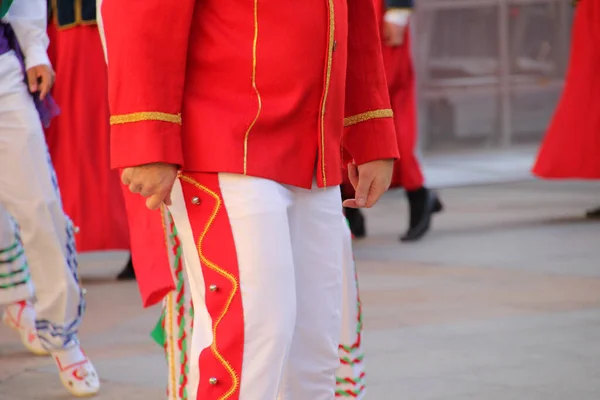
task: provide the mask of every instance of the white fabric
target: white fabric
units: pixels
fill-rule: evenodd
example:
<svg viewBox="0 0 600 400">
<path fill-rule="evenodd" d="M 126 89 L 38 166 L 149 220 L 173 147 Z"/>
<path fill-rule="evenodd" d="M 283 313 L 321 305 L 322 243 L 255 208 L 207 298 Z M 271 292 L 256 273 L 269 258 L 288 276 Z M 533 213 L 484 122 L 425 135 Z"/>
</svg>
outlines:
<svg viewBox="0 0 600 400">
<path fill-rule="evenodd" d="M 33 299 L 34 294 L 33 287 L 20 239 L 18 237 L 15 225 L 7 211 L 0 204 L 0 306 L 12 304 L 25 300 Z"/>
<path fill-rule="evenodd" d="M 40 65 L 51 65 L 47 53 L 49 41 L 47 34 L 47 0 L 14 0 L 7 14 L 2 20 L 9 22 L 15 32 L 20 46 L 24 54 L 26 69 Z"/>
<path fill-rule="evenodd" d="M 183 250 L 178 246 L 171 225 L 171 217 L 168 211 L 163 215 L 165 225 L 167 229 L 167 240 L 169 261 L 175 276 L 177 289 L 169 294 L 163 304 L 164 309 L 165 345 L 169 375 L 168 380 L 168 400 L 188 400 L 198 385 L 196 373 L 194 382 L 184 379 L 185 371 L 189 371 L 190 362 L 192 358 L 189 344 L 192 338 L 191 316 L 193 307 L 190 292 L 189 280 L 185 274 L 179 275 L 174 273 L 179 267 L 175 255 Z M 365 385 L 362 341 L 360 337 L 362 325 L 359 321 L 360 315 L 358 292 L 355 266 L 352 250 L 352 242 L 350 230 L 346 228 L 344 245 L 342 322 L 340 348 L 339 352 L 341 362 L 336 374 L 336 392 L 347 396 L 350 392 L 353 399 L 362 400 L 366 392 Z M 180 396 L 182 382 L 188 382 L 182 396 Z M 182 342 L 182 332 L 185 339 L 188 345 L 184 346 Z M 187 368 L 182 368 L 183 362 L 187 363 Z M 182 258 L 179 262 L 184 263 Z"/>
<path fill-rule="evenodd" d="M 76 334 L 83 311 L 83 301 L 76 275 L 77 266 L 72 225 L 63 212 L 54 172 L 49 162 L 49 157 L 41 124 L 31 96 L 25 84 L 20 64 L 13 52 L 0 56 L 0 203 L 14 218 L 19 225 L 22 242 L 29 265 L 32 279 L 36 288 L 36 301 L 37 326 L 42 343 L 49 348 L 69 347 L 77 344 Z"/>
<path fill-rule="evenodd" d="M 410 9 L 390 9 L 385 12 L 384 17 L 384 21 L 405 27 L 408 25 L 410 17 L 412 13 Z"/>
<path fill-rule="evenodd" d="M 106 41 L 104 31 L 103 20 L 101 11 L 102 1 L 103 0 L 97 0 L 96 3 L 96 18 L 97 24 L 99 31 L 103 50 L 104 54 L 105 62 L 107 62 L 107 54 Z"/>
<path fill-rule="evenodd" d="M 240 400 L 272 399 L 285 400 L 333 400 L 334 396 L 336 371 L 339 365 L 338 350 L 341 329 L 342 275 L 347 229 L 342 211 L 339 187 L 309 190 L 285 186 L 269 180 L 232 174 L 219 174 L 220 187 L 230 221 L 237 253 L 245 327 Z M 182 242 L 194 304 L 195 315 L 192 345 L 190 388 L 196 388 L 199 381 L 210 379 L 210 371 L 198 371 L 198 354 L 212 343 L 211 319 L 204 304 L 205 294 L 203 277 L 195 241 L 186 209 L 181 183 L 177 182 L 173 191 L 173 204 L 170 208 Z M 195 399 L 195 390 L 189 390 L 190 399 Z"/>
<path fill-rule="evenodd" d="M 365 380 L 364 351 L 362 344 L 362 322 L 358 319 L 362 319 L 359 298 L 358 284 L 353 254 L 351 233 L 349 228 L 346 224 L 346 232 L 344 240 L 343 275 L 343 297 L 342 320 L 339 355 L 341 361 L 337 373 L 336 392 L 342 396 L 358 400 L 362 400 L 366 392 Z M 352 392 L 352 396 L 346 395 Z"/>
</svg>

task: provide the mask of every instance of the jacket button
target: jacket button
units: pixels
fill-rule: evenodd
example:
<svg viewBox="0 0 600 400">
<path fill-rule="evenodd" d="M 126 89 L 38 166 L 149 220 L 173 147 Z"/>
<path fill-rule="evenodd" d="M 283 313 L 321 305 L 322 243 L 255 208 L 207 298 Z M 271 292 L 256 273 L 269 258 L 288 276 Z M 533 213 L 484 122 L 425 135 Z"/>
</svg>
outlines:
<svg viewBox="0 0 600 400">
<path fill-rule="evenodd" d="M 217 285 L 213 284 L 212 283 L 209 287 L 209 290 L 212 292 L 216 292 L 218 288 Z"/>
<path fill-rule="evenodd" d="M 192 204 L 196 205 L 200 204 L 200 198 L 198 197 L 193 197 L 191 201 L 192 203 Z"/>
<path fill-rule="evenodd" d="M 215 386 L 218 382 L 217 378 L 213 377 L 212 376 L 209 380 L 209 384 L 214 386 L 214 384 Z"/>
<path fill-rule="evenodd" d="M 333 45 L 333 51 L 335 52 L 337 48 L 337 42 L 338 41 L 334 40 Z"/>
</svg>

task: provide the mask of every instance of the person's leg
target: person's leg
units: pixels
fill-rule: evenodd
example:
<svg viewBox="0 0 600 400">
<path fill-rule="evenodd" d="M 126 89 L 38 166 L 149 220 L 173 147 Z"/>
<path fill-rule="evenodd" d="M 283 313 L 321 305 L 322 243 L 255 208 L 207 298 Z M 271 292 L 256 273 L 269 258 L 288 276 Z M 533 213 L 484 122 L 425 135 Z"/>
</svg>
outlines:
<svg viewBox="0 0 600 400">
<path fill-rule="evenodd" d="M 344 244 L 343 263 L 343 283 L 342 326 L 339 349 L 340 363 L 336 375 L 336 397 L 342 398 L 346 397 L 360 400 L 364 397 L 366 390 L 365 382 L 364 353 L 362 342 L 362 309 L 358 289 L 357 275 L 354 260 L 350 232 L 347 228 Z"/>
<path fill-rule="evenodd" d="M 5 324 L 18 333 L 24 346 L 35 355 L 47 355 L 48 353 L 41 344 L 37 336 L 35 328 L 35 311 L 31 301 L 34 297 L 34 290 L 22 245 L 15 225 L 7 211 L 0 205 L 0 307 L 3 307 L 2 319 Z"/>
<path fill-rule="evenodd" d="M 402 241 L 417 241 L 426 234 L 430 227 L 432 214 L 442 210 L 442 206 L 435 192 L 427 188 L 424 184 L 424 179 L 420 164 L 416 154 L 418 139 L 415 84 L 415 77 L 411 52 L 411 40 L 408 28 L 405 34 L 405 41 L 402 46 L 394 47 L 384 46 L 384 62 L 388 79 L 390 97 L 397 134 L 400 159 L 396 162 L 392 186 L 404 188 L 408 199 L 410 216 L 408 229 L 401 237 Z"/>
<path fill-rule="evenodd" d="M 297 300 L 297 318 L 291 350 L 279 399 L 284 400 L 329 400 L 335 397 L 335 374 L 340 362 L 338 352 L 341 328 L 342 310 L 342 275 L 347 234 L 347 227 L 343 214 L 339 187 L 323 189 L 316 187 L 312 190 L 294 188 L 294 202 L 290 212 L 290 230 L 294 257 Z"/>
<path fill-rule="evenodd" d="M 25 300 L 31 300 L 34 296 L 34 290 L 23 249 L 14 223 L 5 208 L 0 205 L 0 305 L 14 303 Z"/>
<path fill-rule="evenodd" d="M 367 233 L 366 226 L 366 221 L 363 213 L 361 209 L 355 208 L 344 207 L 344 213 L 348 222 L 350 229 L 352 234 L 355 239 L 360 239 L 366 237 Z"/>
<path fill-rule="evenodd" d="M 296 301 L 294 268 L 287 211 L 291 201 L 291 192 L 283 186 L 272 181 L 239 175 L 189 173 L 182 176 L 173 189 L 173 204 L 170 208 L 181 240 L 194 306 L 193 336 L 192 340 L 189 394 L 191 399 L 221 398 L 225 396 L 242 400 L 269 399 L 276 398 L 292 339 L 296 317 Z"/>
<path fill-rule="evenodd" d="M 121 281 L 125 281 L 136 280 L 136 278 L 135 271 L 133 266 L 132 257 L 130 256 L 126 264 L 122 270 L 121 270 L 117 276 L 117 280 Z"/>
<path fill-rule="evenodd" d="M 63 212 L 54 174 L 49 158 L 39 117 L 25 83 L 21 68 L 15 56 L 11 52 L 0 57 L 0 202 L 15 219 L 19 226 L 24 251 L 28 261 L 31 275 L 36 291 L 36 324 L 37 332 L 44 347 L 50 351 L 59 367 L 61 380 L 67 389 L 77 396 L 94 393 L 98 390 L 99 382 L 92 365 L 80 349 L 77 334 L 84 308 L 84 301 L 77 275 L 77 266 L 73 227 L 71 222 Z"/>
</svg>

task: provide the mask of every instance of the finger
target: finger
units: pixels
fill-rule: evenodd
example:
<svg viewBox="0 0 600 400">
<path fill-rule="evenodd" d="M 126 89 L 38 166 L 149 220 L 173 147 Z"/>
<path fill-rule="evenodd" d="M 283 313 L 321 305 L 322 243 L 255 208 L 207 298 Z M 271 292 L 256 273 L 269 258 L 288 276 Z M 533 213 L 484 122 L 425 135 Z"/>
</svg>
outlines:
<svg viewBox="0 0 600 400">
<path fill-rule="evenodd" d="M 374 184 L 372 186 L 365 205 L 365 208 L 369 208 L 375 205 L 379 200 L 382 196 L 385 191 L 379 188 Z"/>
<path fill-rule="evenodd" d="M 164 198 L 160 195 L 158 194 L 154 194 L 146 199 L 146 204 L 147 208 L 151 210 L 155 210 L 159 209 L 162 203 Z"/>
<path fill-rule="evenodd" d="M 129 184 L 129 188 L 130 192 L 135 193 L 141 193 L 143 188 L 143 187 L 141 184 L 132 182 L 132 183 Z"/>
<path fill-rule="evenodd" d="M 163 198 L 167 196 L 170 192 L 170 190 L 162 189 L 158 185 L 154 184 L 149 185 L 147 184 L 145 185 L 141 185 L 143 186 L 139 192 L 141 196 L 146 197 L 150 197 L 155 194 L 162 196 Z"/>
<path fill-rule="evenodd" d="M 358 207 L 364 207 L 367 205 L 367 201 L 369 196 L 369 194 L 373 180 L 373 177 L 370 175 L 361 174 L 359 177 L 358 183 L 355 190 L 355 197 L 356 203 Z"/>
<path fill-rule="evenodd" d="M 356 190 L 358 183 L 359 178 L 358 174 L 358 170 L 357 166 L 353 163 L 349 163 L 347 168 L 348 170 L 348 174 L 350 182 L 354 189 Z"/>
<path fill-rule="evenodd" d="M 352 208 L 359 208 L 357 204 L 355 199 L 348 199 L 343 201 L 343 207 Z"/>
<path fill-rule="evenodd" d="M 171 206 L 172 204 L 171 192 L 164 198 L 163 203 L 167 206 Z"/>
<path fill-rule="evenodd" d="M 133 172 L 131 168 L 125 168 L 122 172 L 121 176 L 121 180 L 124 185 L 129 185 L 131 182 L 132 176 L 132 172 Z"/>
<path fill-rule="evenodd" d="M 143 197 L 147 198 L 152 196 L 152 195 L 156 194 L 156 190 L 154 188 L 150 188 L 145 186 L 141 187 L 140 188 L 139 194 Z"/>
<path fill-rule="evenodd" d="M 27 77 L 29 89 L 31 93 L 34 93 L 38 91 L 38 76 L 36 68 L 30 68 L 27 72 Z"/>
<path fill-rule="evenodd" d="M 49 92 L 51 87 L 51 78 L 49 74 L 43 74 L 42 77 L 41 82 L 39 85 L 40 96 L 40 100 L 43 100 Z"/>
<path fill-rule="evenodd" d="M 389 35 L 389 31 L 390 31 L 388 23 L 384 22 L 383 27 L 383 29 L 382 34 L 383 38 L 387 38 Z"/>
</svg>

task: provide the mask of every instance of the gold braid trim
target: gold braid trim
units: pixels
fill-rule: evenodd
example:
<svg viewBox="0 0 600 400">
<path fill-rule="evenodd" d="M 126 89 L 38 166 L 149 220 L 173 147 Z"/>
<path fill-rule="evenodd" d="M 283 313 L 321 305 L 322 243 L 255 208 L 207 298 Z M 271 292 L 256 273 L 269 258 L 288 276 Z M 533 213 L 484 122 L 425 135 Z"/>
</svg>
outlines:
<svg viewBox="0 0 600 400">
<path fill-rule="evenodd" d="M 182 119 L 181 114 L 174 114 L 159 112 L 137 112 L 128 114 L 114 115 L 110 117 L 110 124 L 114 125 L 138 122 L 145 121 L 159 121 L 182 125 Z"/>
<path fill-rule="evenodd" d="M 224 400 L 229 399 L 236 394 L 240 386 L 240 377 L 238 373 L 224 357 L 220 352 L 218 341 L 220 337 L 218 329 L 219 325 L 226 316 L 231 307 L 234 298 L 240 289 L 240 284 L 236 276 L 207 258 L 204 253 L 204 241 L 215 221 L 219 213 L 227 211 L 223 207 L 223 202 L 218 194 L 200 183 L 191 177 L 181 174 L 179 176 L 182 181 L 192 185 L 197 189 L 206 193 L 214 199 L 215 205 L 207 222 L 197 242 L 197 250 L 202 266 L 212 270 L 231 282 L 232 288 L 228 295 L 225 305 L 220 314 L 217 318 L 213 318 L 213 324 L 212 328 L 213 340 L 210 348 L 214 356 L 228 372 L 231 378 L 232 382 L 227 392 L 220 396 L 217 400 Z"/>
<path fill-rule="evenodd" d="M 368 120 L 380 118 L 393 118 L 393 111 L 390 109 L 381 109 L 379 110 L 370 111 L 355 115 L 350 117 L 344 118 L 344 126 L 346 127 L 354 125 Z"/>
</svg>

